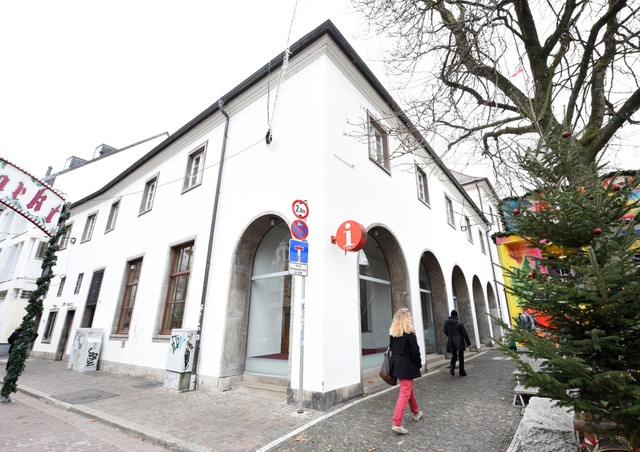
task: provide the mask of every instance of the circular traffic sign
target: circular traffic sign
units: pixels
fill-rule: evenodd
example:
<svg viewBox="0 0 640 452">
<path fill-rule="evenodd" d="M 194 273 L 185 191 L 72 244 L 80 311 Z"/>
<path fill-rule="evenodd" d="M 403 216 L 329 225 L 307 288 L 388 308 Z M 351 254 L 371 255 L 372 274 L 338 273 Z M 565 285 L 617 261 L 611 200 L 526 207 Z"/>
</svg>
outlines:
<svg viewBox="0 0 640 452">
<path fill-rule="evenodd" d="M 293 202 L 292 206 L 292 210 L 295 216 L 300 219 L 306 219 L 309 213 L 309 209 L 308 206 L 306 202 L 298 199 Z"/>
<path fill-rule="evenodd" d="M 290 229 L 293 236 L 294 237 L 299 240 L 304 240 L 308 235 L 309 230 L 307 225 L 304 221 L 300 220 L 295 220 L 291 225 Z"/>
</svg>

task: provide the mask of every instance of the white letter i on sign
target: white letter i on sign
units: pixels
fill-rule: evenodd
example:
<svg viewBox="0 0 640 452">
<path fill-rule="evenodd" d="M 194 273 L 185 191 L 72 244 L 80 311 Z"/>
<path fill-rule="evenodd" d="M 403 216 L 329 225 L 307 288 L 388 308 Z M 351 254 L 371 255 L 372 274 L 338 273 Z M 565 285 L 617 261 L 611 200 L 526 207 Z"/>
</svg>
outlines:
<svg viewBox="0 0 640 452">
<path fill-rule="evenodd" d="M 352 224 L 348 223 L 344 225 L 346 230 L 344 231 L 345 237 L 345 246 L 350 247 L 348 246 L 353 246 L 353 244 L 351 241 L 351 231 L 349 230 Z"/>
</svg>

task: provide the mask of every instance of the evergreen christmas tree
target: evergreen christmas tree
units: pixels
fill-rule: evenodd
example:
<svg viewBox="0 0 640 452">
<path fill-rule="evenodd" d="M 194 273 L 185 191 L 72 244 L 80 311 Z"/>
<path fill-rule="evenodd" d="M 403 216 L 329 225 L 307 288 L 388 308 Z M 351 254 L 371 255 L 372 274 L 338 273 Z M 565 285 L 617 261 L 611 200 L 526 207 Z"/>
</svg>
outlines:
<svg viewBox="0 0 640 452">
<path fill-rule="evenodd" d="M 514 340 L 519 344 L 518 351 L 508 350 L 506 343 L 500 347 L 517 361 L 521 383 L 539 389 L 539 396 L 552 398 L 557 405 L 573 408 L 576 414 L 586 413 L 594 420 L 587 425 L 596 432 L 605 424 L 635 448 L 640 447 L 640 258 L 640 229 L 638 222 L 640 179 L 636 171 L 604 175 L 600 166 L 578 167 L 573 162 L 570 136 L 566 133 L 549 142 L 544 150 L 529 150 L 520 162 L 530 179 L 532 191 L 521 199 L 517 207 L 504 207 L 505 214 L 513 226 L 511 233 L 526 239 L 532 248 L 539 250 L 542 258 L 533 258 L 529 268 L 507 270 L 512 280 L 510 290 L 518 299 L 522 309 L 540 316 L 549 316 L 549 327 L 531 328 L 530 322 L 513 322 L 506 334 L 507 341 Z M 531 367 L 531 357 L 542 363 L 541 371 Z"/>
<path fill-rule="evenodd" d="M 65 222 L 70 216 L 69 210 L 65 207 L 59 219 L 59 225 L 55 233 L 50 239 L 43 258 L 42 273 L 36 282 L 37 288 L 30 294 L 25 314 L 21 323 L 22 333 L 11 351 L 9 359 L 9 365 L 0 390 L 0 404 L 11 401 L 10 394 L 17 391 L 18 378 L 24 370 L 30 344 L 37 338 L 37 326 L 35 320 L 40 317 L 43 309 L 43 300 L 50 286 L 50 282 L 54 275 L 51 271 L 57 260 L 56 253 L 59 249 L 60 238 L 66 233 L 67 229 Z"/>
</svg>

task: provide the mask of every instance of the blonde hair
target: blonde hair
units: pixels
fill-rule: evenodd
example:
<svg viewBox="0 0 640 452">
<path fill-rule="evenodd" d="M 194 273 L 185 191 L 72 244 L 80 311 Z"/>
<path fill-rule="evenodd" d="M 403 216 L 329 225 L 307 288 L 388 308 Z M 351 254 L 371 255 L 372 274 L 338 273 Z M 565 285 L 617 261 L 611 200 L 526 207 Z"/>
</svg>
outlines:
<svg viewBox="0 0 640 452">
<path fill-rule="evenodd" d="M 401 308 L 396 311 L 394 316 L 389 330 L 389 334 L 394 337 L 401 337 L 405 333 L 414 333 L 415 329 L 413 325 L 411 313 L 408 308 Z"/>
</svg>

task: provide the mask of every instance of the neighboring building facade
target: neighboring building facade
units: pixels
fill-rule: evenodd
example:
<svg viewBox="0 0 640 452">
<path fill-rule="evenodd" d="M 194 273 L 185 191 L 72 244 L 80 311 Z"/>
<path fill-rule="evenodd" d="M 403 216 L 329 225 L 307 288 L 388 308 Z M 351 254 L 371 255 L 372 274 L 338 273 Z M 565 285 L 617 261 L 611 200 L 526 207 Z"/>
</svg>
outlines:
<svg viewBox="0 0 640 452">
<path fill-rule="evenodd" d="M 494 288 L 497 299 L 495 303 L 490 303 L 489 314 L 493 317 L 504 319 L 509 318 L 509 311 L 507 303 L 508 297 L 502 283 L 503 273 L 496 244 L 491 235 L 502 232 L 504 221 L 500 207 L 501 201 L 487 177 L 479 177 L 471 176 L 452 170 L 451 172 L 474 202 L 479 207 L 483 214 L 488 220 L 488 227 L 484 228 L 478 227 L 474 228 L 470 218 L 466 215 L 461 218 L 461 229 L 472 230 L 477 234 L 479 243 L 483 244 L 487 242 L 486 250 L 492 263 L 492 272 L 494 276 Z M 502 340 L 503 334 L 502 330 L 496 323 L 492 322 L 492 340 Z M 479 296 L 474 299 L 480 300 Z"/>
<path fill-rule="evenodd" d="M 0 343 L 6 342 L 7 338 L 22 321 L 30 294 L 36 287 L 36 282 L 43 272 L 41 268 L 45 251 L 50 238 L 41 230 L 12 209 L 0 206 Z M 98 189 L 166 138 L 169 134 L 163 133 L 117 150 L 104 144 L 97 148 L 97 156 L 88 160 L 71 157 L 62 171 L 44 176 L 41 180 L 63 194 L 67 202 L 72 202 Z M 53 290 L 57 288 L 59 280 L 55 280 Z M 110 152 L 103 152 L 107 147 Z"/>
<path fill-rule="evenodd" d="M 488 314 L 500 309 L 486 232 L 490 221 L 422 138 L 414 135 L 414 153 L 396 152 L 400 141 L 394 134 L 416 129 L 334 26 L 328 21 L 293 45 L 287 63 L 281 54 L 96 192 L 71 204 L 70 232 L 62 240 L 55 274 L 64 277 L 65 285 L 49 290 L 33 355 L 54 359 L 68 359 L 72 344 L 68 339 L 79 328 L 101 328 L 104 332 L 99 361 L 100 369 L 164 380 L 173 329 L 200 329 L 200 338 L 193 344 L 194 366 L 191 386 L 204 390 L 226 390 L 248 377 L 286 383 L 289 402 L 297 401 L 301 366 L 305 405 L 322 410 L 363 394 L 364 375 L 379 367 L 389 340 L 388 330 L 393 312 L 404 305 L 412 310 L 424 359 L 446 352 L 442 326 L 452 308 L 457 309 L 470 334 L 474 350 L 491 343 L 493 332 Z M 289 273 L 291 228 L 300 219 L 306 223 L 308 260 L 308 276 Z M 336 231 L 349 219 L 354 236 L 362 224 L 367 242 L 359 252 L 342 251 Z M 267 111 L 275 111 L 272 130 L 267 131 Z M 305 216 L 292 210 L 303 203 L 309 206 Z M 284 60 L 287 70 L 277 86 Z"/>
</svg>

